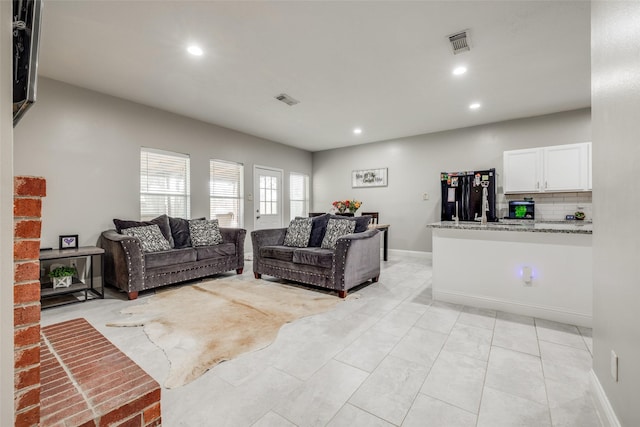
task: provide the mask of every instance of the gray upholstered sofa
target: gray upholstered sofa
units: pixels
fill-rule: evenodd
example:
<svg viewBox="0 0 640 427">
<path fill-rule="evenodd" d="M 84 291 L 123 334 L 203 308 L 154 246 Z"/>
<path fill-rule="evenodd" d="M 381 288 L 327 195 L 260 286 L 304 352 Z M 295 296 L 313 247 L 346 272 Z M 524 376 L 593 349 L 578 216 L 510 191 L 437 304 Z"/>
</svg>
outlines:
<svg viewBox="0 0 640 427">
<path fill-rule="evenodd" d="M 376 229 L 367 229 L 368 218 L 361 218 L 365 225 L 351 234 L 344 235 L 338 238 L 334 249 L 322 249 L 318 243 L 322 239 L 329 216 L 313 218 L 314 223 L 312 235 L 308 247 L 293 247 L 284 245 L 287 228 L 256 230 L 251 233 L 253 248 L 253 270 L 256 278 L 261 278 L 263 274 L 302 283 L 335 290 L 341 298 L 345 298 L 349 289 L 369 281 L 377 282 L 380 274 L 380 234 Z"/>
<path fill-rule="evenodd" d="M 105 250 L 104 263 L 104 279 L 106 284 L 117 287 L 128 294 L 129 299 L 136 299 L 140 290 L 141 291 L 234 270 L 240 275 L 244 267 L 244 245 L 246 230 L 237 228 L 219 228 L 224 242 L 217 245 L 192 247 L 189 238 L 183 238 L 184 243 L 169 250 L 156 252 L 143 252 L 142 245 L 138 238 L 122 234 L 115 230 L 103 231 L 97 244 Z"/>
</svg>

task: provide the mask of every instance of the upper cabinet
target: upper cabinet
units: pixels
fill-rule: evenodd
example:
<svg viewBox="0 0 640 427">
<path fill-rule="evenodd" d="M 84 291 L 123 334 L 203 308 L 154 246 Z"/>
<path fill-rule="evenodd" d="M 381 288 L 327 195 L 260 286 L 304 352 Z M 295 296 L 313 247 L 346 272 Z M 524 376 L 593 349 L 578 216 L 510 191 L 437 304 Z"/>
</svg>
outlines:
<svg viewBox="0 0 640 427">
<path fill-rule="evenodd" d="M 542 180 L 543 169 L 542 165 L 543 159 L 543 154 L 541 149 L 537 148 L 529 149 L 506 151 L 504 153 L 503 183 L 505 193 L 512 192 L 522 192 L 527 193 L 540 191 L 540 183 Z"/>
<path fill-rule="evenodd" d="M 583 143 L 554 146 L 519 150 L 505 151 L 503 155 L 504 164 L 503 175 L 503 187 L 505 193 L 525 193 L 548 192 L 581 191 L 591 191 L 591 142 Z"/>
</svg>

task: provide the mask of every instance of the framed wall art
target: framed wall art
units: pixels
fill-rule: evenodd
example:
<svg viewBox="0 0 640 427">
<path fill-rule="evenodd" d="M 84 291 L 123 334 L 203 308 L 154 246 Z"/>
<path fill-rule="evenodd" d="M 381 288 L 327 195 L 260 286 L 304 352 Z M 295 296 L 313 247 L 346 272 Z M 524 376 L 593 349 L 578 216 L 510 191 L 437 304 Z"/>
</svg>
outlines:
<svg viewBox="0 0 640 427">
<path fill-rule="evenodd" d="M 60 235 L 59 238 L 59 248 L 60 250 L 67 249 L 77 249 L 78 247 L 78 236 L 77 234 L 75 235 Z"/>
<path fill-rule="evenodd" d="M 383 187 L 388 185 L 387 182 L 388 168 L 379 168 L 375 169 L 354 170 L 352 173 L 352 188 L 369 187 Z"/>
</svg>

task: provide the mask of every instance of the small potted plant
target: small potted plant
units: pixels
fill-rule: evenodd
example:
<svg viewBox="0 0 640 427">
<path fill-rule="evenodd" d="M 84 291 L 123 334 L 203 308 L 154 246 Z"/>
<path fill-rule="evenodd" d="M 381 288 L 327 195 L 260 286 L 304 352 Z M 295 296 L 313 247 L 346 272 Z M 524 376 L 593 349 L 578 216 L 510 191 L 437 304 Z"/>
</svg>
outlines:
<svg viewBox="0 0 640 427">
<path fill-rule="evenodd" d="M 49 275 L 52 279 L 54 289 L 62 287 L 67 287 L 71 286 L 72 282 L 72 278 L 77 272 L 76 268 L 64 266 L 60 266 L 50 271 Z"/>
</svg>

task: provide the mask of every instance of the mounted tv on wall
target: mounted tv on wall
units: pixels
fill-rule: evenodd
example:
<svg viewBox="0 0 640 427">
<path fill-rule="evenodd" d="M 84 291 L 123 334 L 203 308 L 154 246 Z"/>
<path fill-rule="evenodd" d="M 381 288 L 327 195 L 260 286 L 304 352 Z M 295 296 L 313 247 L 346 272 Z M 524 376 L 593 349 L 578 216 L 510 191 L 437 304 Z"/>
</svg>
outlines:
<svg viewBox="0 0 640 427">
<path fill-rule="evenodd" d="M 41 21 L 42 0 L 13 0 L 13 120 L 13 127 L 17 124 L 32 104 L 36 101 L 37 83 L 38 55 Z"/>
</svg>

